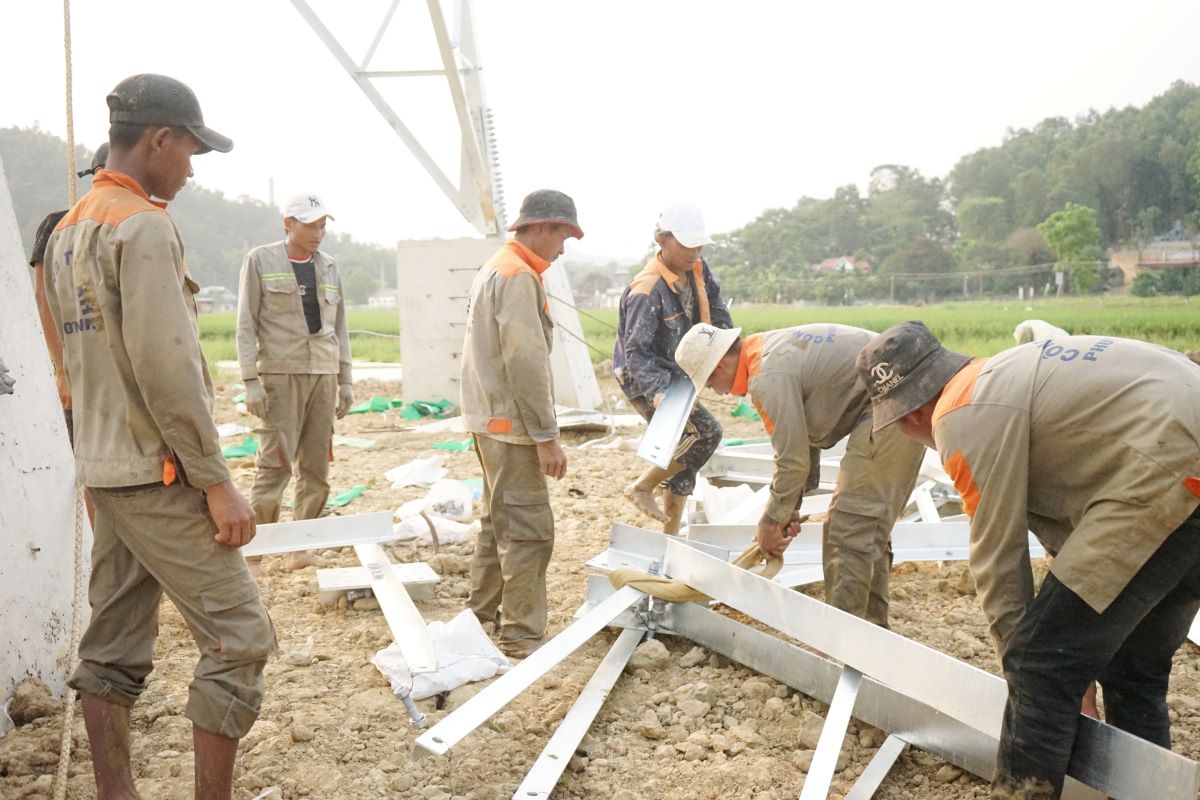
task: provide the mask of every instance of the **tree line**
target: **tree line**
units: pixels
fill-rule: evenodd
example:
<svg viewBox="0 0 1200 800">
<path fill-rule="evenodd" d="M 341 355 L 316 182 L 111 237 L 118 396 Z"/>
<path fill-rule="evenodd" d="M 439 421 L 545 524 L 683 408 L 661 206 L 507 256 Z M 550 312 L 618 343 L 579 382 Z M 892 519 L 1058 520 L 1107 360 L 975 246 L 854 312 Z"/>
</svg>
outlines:
<svg viewBox="0 0 1200 800">
<path fill-rule="evenodd" d="M 201 285 L 222 285 L 236 292 L 242 259 L 251 247 L 283 239 L 281 211 L 268 203 L 244 196 L 235 200 L 191 182 L 171 205 L 171 215 L 183 234 L 189 270 Z M 38 128 L 0 128 L 0 152 L 15 210 L 19 232 L 27 255 L 33 244 L 37 227 L 47 214 L 67 207 L 67 168 L 66 145 L 62 139 Z M 387 287 L 395 287 L 396 249 L 353 240 L 350 235 L 331 231 L 321 248 L 338 262 L 348 303 L 362 304 L 380 288 L 380 275 Z M 81 170 L 91 164 L 93 152 L 78 144 L 75 154 L 76 163 Z M 76 181 L 80 196 L 90 188 L 90 177 Z"/>
</svg>

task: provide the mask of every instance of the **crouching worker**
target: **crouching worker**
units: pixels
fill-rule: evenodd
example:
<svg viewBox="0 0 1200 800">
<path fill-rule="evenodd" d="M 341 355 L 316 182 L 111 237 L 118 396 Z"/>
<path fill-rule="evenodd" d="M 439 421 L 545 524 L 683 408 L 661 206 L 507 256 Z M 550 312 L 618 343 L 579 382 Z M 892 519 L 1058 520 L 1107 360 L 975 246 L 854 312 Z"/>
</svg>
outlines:
<svg viewBox="0 0 1200 800">
<path fill-rule="evenodd" d="M 50 313 L 63 335 L 64 363 L 74 410 L 76 477 L 88 489 L 96 507 L 89 599 L 93 614 L 79 646 L 79 663 L 68 684 L 79 691 L 100 800 L 138 798 L 130 766 L 130 708 L 144 690 L 150 674 L 161 598 L 167 596 L 185 619 L 199 651 L 185 712 L 193 724 L 196 799 L 229 800 L 238 741 L 256 721 L 264 692 L 263 667 L 276 642 L 272 625 L 239 549 L 256 535 L 253 509 L 232 483 L 211 414 L 213 393 L 209 370 L 198 341 L 195 296 L 199 287 L 188 275 L 181 236 L 165 206 L 184 186 L 191 175 L 191 156 L 215 150 L 227 153 L 233 142 L 204 125 L 199 104 L 188 86 L 162 75 L 142 74 L 121 81 L 107 97 L 111 123 L 107 168 L 96 176 L 91 190 L 66 214 L 45 249 Z"/>
<path fill-rule="evenodd" d="M 682 338 L 674 358 L 700 389 L 706 386 L 721 394 L 750 395 L 771 438 L 775 465 L 768 504 L 758 524 L 756 540 L 766 555 L 781 556 L 798 529 L 789 525 L 805 493 L 817 488 L 820 451 L 849 436 L 829 514 L 823 526 L 823 566 L 826 603 L 884 627 L 888 626 L 889 584 L 892 555 L 889 535 L 915 484 L 925 448 L 897 431 L 872 432 L 869 396 L 854 367 L 857 354 L 876 334 L 856 327 L 822 323 L 772 331 L 739 338 L 740 329 L 722 330 L 701 323 L 695 326 Z"/>
<path fill-rule="evenodd" d="M 1171 744 L 1166 699 L 1172 660 L 1200 606 L 1200 422 L 1200 368 L 1175 351 L 1137 341 L 1093 336 L 1067 336 L 1015 347 L 983 361 L 947 351 L 922 323 L 907 321 L 874 338 L 858 358 L 858 371 L 872 394 L 875 430 L 895 427 L 938 452 L 971 517 L 969 562 L 1009 686 L 992 791 L 996 798 L 1059 798 L 1077 732 L 1082 699 L 1093 681 L 1101 684 L 1107 722 L 1166 748 Z M 1050 571 L 1035 596 L 1026 531 L 1031 529 L 1054 557 Z"/>
</svg>

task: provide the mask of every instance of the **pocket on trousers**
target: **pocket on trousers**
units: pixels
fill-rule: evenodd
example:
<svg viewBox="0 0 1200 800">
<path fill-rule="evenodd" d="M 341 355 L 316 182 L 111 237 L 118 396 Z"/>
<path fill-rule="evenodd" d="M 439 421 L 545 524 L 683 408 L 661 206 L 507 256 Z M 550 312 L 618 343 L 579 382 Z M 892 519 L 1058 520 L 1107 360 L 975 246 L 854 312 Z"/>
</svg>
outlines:
<svg viewBox="0 0 1200 800">
<path fill-rule="evenodd" d="M 548 541 L 553 539 L 553 516 L 549 503 L 549 494 L 547 488 L 539 489 L 506 489 L 501 496 L 505 507 L 504 512 L 510 519 L 508 538 L 513 541 Z"/>
<path fill-rule="evenodd" d="M 202 590 L 201 601 L 211 627 L 210 634 L 217 642 L 216 649 L 221 657 L 228 660 L 240 661 L 264 658 L 276 647 L 273 625 L 260 599 L 259 589 L 248 572 L 243 575 L 238 575 Z"/>
</svg>

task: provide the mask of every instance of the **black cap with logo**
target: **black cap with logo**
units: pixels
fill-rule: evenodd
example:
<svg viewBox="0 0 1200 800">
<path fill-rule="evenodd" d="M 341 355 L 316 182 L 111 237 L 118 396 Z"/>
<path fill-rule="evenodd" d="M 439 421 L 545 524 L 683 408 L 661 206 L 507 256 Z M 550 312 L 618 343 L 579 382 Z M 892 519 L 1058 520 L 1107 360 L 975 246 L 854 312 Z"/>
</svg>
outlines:
<svg viewBox="0 0 1200 800">
<path fill-rule="evenodd" d="M 525 197 L 521 206 L 519 218 L 507 230 L 516 231 L 529 225 L 544 222 L 566 224 L 573 228 L 574 238 L 581 239 L 584 235 L 577 221 L 576 207 L 572 198 L 562 192 L 547 189 L 534 191 Z"/>
<path fill-rule="evenodd" d="M 909 321 L 895 325 L 873 338 L 856 358 L 856 368 L 871 397 L 874 430 L 878 431 L 922 406 L 938 394 L 950 379 L 972 360 L 969 356 L 946 350 L 934 334 L 921 321 Z"/>
<path fill-rule="evenodd" d="M 231 139 L 205 126 L 198 100 L 190 88 L 176 79 L 156 74 L 139 74 L 122 80 L 106 98 L 110 113 L 110 123 L 123 123 L 180 127 L 190 132 L 202 145 L 201 153 L 213 150 L 224 153 L 232 149 L 233 143 Z"/>
</svg>

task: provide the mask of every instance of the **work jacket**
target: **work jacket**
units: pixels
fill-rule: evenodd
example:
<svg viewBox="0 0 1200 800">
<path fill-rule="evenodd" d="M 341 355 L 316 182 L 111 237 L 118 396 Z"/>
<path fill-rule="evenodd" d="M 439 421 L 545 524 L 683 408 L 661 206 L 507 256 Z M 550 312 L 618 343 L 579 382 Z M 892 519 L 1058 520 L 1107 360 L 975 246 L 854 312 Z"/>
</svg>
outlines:
<svg viewBox="0 0 1200 800">
<path fill-rule="evenodd" d="M 541 275 L 551 264 L 513 238 L 486 262 L 476 276 L 470 292 L 460 382 L 462 417 L 465 430 L 511 443 L 530 444 L 558 439 L 550 359 L 554 331 Z"/>
<path fill-rule="evenodd" d="M 48 241 L 45 257 L 48 306 L 63 340 L 65 366 L 73 395 L 74 449 L 78 480 L 89 487 L 120 487 L 174 481 L 180 466 L 191 485 L 204 487 L 230 479 L 212 417 L 213 390 L 208 366 L 200 348 L 194 296 L 200 287 L 188 276 L 182 239 L 164 204 L 154 203 L 134 179 L 120 172 L 99 171 L 90 190 L 62 219 Z"/>
<path fill-rule="evenodd" d="M 683 373 L 674 360 L 674 353 L 680 341 L 695 322 L 705 322 L 726 330 L 734 325 L 721 295 L 719 283 L 703 259 L 697 259 L 691 271 L 680 277 L 671 272 L 656 253 L 626 288 L 619 304 L 618 328 L 613 355 L 614 374 L 627 397 L 652 400 L 654 396 L 665 391 L 674 375 Z M 685 309 L 681 300 L 680 283 L 687 280 L 693 288 L 694 308 Z"/>
<path fill-rule="evenodd" d="M 348 328 L 340 276 L 337 266 L 329 256 L 319 251 L 314 256 L 318 303 L 321 314 L 321 328 L 310 335 L 297 280 L 286 251 L 286 242 L 281 241 L 251 249 L 244 258 L 240 274 L 237 325 L 237 347 L 241 380 L 255 379 L 262 373 L 313 374 L 337 374 L 339 384 L 351 383 L 351 358 Z"/>
<path fill-rule="evenodd" d="M 1000 654 L 1034 594 L 1026 531 L 1031 530 L 1053 556 L 1052 574 L 1098 613 L 1102 613 L 1163 542 L 1200 504 L 1200 368 L 1178 352 L 1137 341 L 1095 336 L 1068 336 L 1011 348 L 988 360 L 967 365 L 946 385 L 934 409 L 933 430 L 937 449 L 970 517 L 970 566 Z"/>
<path fill-rule="evenodd" d="M 818 323 L 750 335 L 743 339 L 731 392 L 736 395 L 749 394 L 771 438 L 775 465 L 765 516 L 779 523 L 785 522 L 800 503 L 811 472 L 818 467 L 819 450 L 831 447 L 851 432 L 869 413 L 869 396 L 855 369 L 855 357 L 876 334 L 866 330 L 844 325 Z"/>
</svg>

